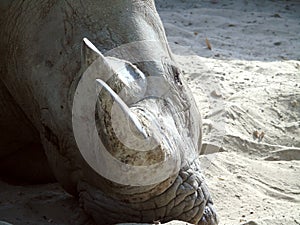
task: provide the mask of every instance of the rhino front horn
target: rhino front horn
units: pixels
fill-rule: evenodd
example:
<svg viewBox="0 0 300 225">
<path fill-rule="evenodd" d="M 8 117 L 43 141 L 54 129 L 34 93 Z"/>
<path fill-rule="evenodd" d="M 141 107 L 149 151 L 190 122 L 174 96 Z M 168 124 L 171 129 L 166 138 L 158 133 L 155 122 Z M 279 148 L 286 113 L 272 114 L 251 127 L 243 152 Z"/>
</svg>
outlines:
<svg viewBox="0 0 300 225">
<path fill-rule="evenodd" d="M 80 152 L 88 164 L 100 175 L 114 182 L 125 185 L 136 186 L 145 186 L 159 183 L 178 173 L 181 166 L 180 152 L 176 148 L 176 142 L 170 142 L 169 137 L 171 135 L 161 130 L 165 128 L 169 130 L 176 129 L 175 123 L 171 120 L 171 116 L 158 120 L 157 113 L 161 112 L 164 106 L 164 102 L 160 99 L 153 98 L 149 99 L 144 96 L 147 88 L 147 79 L 141 71 L 129 62 L 124 60 L 111 57 L 106 57 L 88 40 L 84 39 L 83 44 L 82 53 L 87 55 L 82 55 L 84 70 L 82 76 L 79 82 L 74 96 L 72 112 L 72 118 L 73 132 Z M 148 111 L 149 107 L 154 111 Z"/>
<path fill-rule="evenodd" d="M 96 79 L 96 81 L 101 89 L 102 87 L 111 95 L 114 100 L 118 105 L 122 111 L 126 118 L 128 118 L 130 121 L 134 126 L 146 139 L 148 136 L 143 126 L 140 122 L 137 117 L 130 109 L 126 104 L 119 96 L 119 95 L 114 92 L 104 81 L 100 79 Z"/>
</svg>

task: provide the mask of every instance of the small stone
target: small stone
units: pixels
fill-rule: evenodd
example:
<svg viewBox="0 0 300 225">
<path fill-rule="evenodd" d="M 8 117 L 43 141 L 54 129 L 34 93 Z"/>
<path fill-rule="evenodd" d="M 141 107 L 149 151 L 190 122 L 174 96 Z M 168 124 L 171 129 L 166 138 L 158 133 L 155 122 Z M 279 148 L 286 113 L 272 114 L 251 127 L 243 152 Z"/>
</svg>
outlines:
<svg viewBox="0 0 300 225">
<path fill-rule="evenodd" d="M 281 17 L 279 14 L 275 13 L 275 14 L 270 17 L 278 18 L 282 18 Z"/>
<path fill-rule="evenodd" d="M 297 105 L 297 100 L 293 100 L 292 102 L 291 100 L 291 105 L 292 107 L 296 107 Z"/>
<path fill-rule="evenodd" d="M 211 92 L 211 96 L 216 97 L 222 97 L 222 94 L 215 90 Z"/>
<path fill-rule="evenodd" d="M 248 221 L 248 222 L 241 224 L 244 225 L 258 225 L 256 222 L 252 221 Z"/>
</svg>

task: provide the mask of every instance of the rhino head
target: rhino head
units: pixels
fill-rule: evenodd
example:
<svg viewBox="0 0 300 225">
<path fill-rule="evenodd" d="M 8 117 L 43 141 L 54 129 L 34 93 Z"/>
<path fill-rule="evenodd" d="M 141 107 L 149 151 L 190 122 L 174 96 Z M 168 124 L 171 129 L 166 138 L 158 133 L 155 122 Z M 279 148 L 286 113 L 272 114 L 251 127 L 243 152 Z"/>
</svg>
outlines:
<svg viewBox="0 0 300 225">
<path fill-rule="evenodd" d="M 20 107 L 40 137 L 41 142 L 55 177 L 68 192 L 78 197 L 83 208 L 99 224 L 111 224 L 119 222 L 151 222 L 155 220 L 168 221 L 172 219 L 178 219 L 198 224 L 218 224 L 212 201 L 199 166 L 198 151 L 201 147 L 201 120 L 193 98 L 174 59 L 167 43 L 164 30 L 153 1 L 124 0 L 102 1 L 69 1 L 61 2 L 48 0 L 40 3 L 17 1 L 7 2 L 1 8 L 4 13 L 1 19 L 1 40 L 0 53 L 7 56 L 1 67 L 1 80 L 14 99 L 16 107 Z"/>
</svg>

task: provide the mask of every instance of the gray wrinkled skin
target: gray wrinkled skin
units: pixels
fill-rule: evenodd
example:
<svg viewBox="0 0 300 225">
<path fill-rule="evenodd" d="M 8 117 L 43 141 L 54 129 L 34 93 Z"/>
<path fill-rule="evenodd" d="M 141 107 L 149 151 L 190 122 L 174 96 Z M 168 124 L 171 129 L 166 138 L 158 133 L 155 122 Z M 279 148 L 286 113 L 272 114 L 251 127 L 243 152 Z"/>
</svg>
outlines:
<svg viewBox="0 0 300 225">
<path fill-rule="evenodd" d="M 28 158 L 32 158 L 31 143 L 42 144 L 40 151 L 44 151 L 55 177 L 68 192 L 78 197 L 83 209 L 99 224 L 111 224 L 121 222 L 152 222 L 158 219 L 162 222 L 177 219 L 201 225 L 207 224 L 214 225 L 218 223 L 211 198 L 201 173 L 198 159 L 190 161 L 184 159 L 180 171 L 159 184 L 144 186 L 121 185 L 110 181 L 97 174 L 83 158 L 77 147 L 72 128 L 72 102 L 76 87 L 84 70 L 91 62 L 82 62 L 81 49 L 82 38 L 88 37 L 97 47 L 102 52 L 121 59 L 131 61 L 130 52 L 114 54 L 111 50 L 128 43 L 146 40 L 154 40 L 159 44 L 154 48 L 141 48 L 133 50 L 146 57 L 158 55 L 156 51 L 163 51 L 167 58 L 163 67 L 159 67 L 160 58 L 153 62 L 135 62 L 136 67 L 146 75 L 163 77 L 171 91 L 168 100 L 164 105 L 168 110 L 164 111 L 158 103 L 154 108 L 155 99 L 143 99 L 138 102 L 133 102 L 130 107 L 150 112 L 156 107 L 157 111 L 152 114 L 162 113 L 173 118 L 179 132 L 185 132 L 181 145 L 172 146 L 182 152 L 185 144 L 193 147 L 196 153 L 201 146 L 201 129 L 200 118 L 191 95 L 188 91 L 178 69 L 167 62 L 174 62 L 166 40 L 163 27 L 152 1 L 125 0 L 69 1 L 42 0 L 38 1 L 7 1 L 0 2 L 0 30 L 1 36 L 0 52 L 1 56 L 0 79 L 0 109 L 2 120 L 0 120 L 1 137 L 0 142 L 0 158 L 3 163 L 9 155 L 18 155 L 21 147 L 23 152 L 28 151 Z M 131 152 L 120 144 L 110 131 L 109 100 L 99 105 L 101 118 L 96 126 L 100 135 L 114 155 L 121 160 L 124 153 Z M 118 80 L 111 79 L 108 83 L 118 93 Z M 171 139 L 172 131 L 166 131 L 165 139 Z M 177 117 L 173 116 L 172 111 L 180 112 Z M 107 100 L 104 92 L 99 98 Z M 129 158 L 129 162 L 135 164 L 134 158 Z M 47 172 L 42 164 L 39 170 Z M 104 128 L 107 132 L 101 133 Z M 158 153 L 162 148 L 158 147 Z M 163 120 L 162 129 L 165 125 Z"/>
</svg>

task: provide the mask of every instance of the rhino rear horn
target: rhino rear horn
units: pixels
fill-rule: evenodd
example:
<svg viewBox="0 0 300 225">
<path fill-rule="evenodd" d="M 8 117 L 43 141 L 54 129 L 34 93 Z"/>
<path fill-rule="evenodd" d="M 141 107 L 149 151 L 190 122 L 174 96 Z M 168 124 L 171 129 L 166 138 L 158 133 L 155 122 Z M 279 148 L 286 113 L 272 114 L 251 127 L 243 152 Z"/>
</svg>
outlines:
<svg viewBox="0 0 300 225">
<path fill-rule="evenodd" d="M 104 57 L 100 51 L 86 38 L 84 38 L 83 41 L 81 49 L 81 58 L 82 66 L 85 69 L 89 66 L 99 57 Z"/>
<path fill-rule="evenodd" d="M 83 72 L 87 70 L 94 62 L 95 64 L 94 68 L 98 68 L 98 70 L 94 71 L 96 77 L 100 78 L 105 81 L 113 74 L 115 73 L 115 72 L 110 65 L 106 58 L 100 51 L 91 41 L 86 38 L 83 38 L 83 41 L 81 49 L 81 69 Z"/>
</svg>

